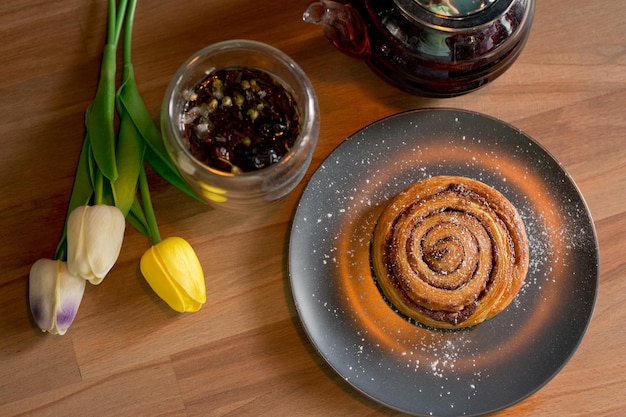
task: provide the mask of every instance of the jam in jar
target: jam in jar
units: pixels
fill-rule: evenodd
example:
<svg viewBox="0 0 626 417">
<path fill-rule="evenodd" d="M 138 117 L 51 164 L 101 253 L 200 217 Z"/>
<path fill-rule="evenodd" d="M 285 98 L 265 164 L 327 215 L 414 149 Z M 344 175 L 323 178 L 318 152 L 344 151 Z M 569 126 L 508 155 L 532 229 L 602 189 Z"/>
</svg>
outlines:
<svg viewBox="0 0 626 417">
<path fill-rule="evenodd" d="M 290 151 L 300 132 L 300 119 L 297 106 L 291 93 L 275 77 L 260 69 L 237 67 L 230 67 L 212 72 L 193 89 L 188 91 L 181 120 L 190 151 L 194 157 L 206 165 L 217 170 L 234 174 L 259 170 L 277 162 Z"/>
</svg>

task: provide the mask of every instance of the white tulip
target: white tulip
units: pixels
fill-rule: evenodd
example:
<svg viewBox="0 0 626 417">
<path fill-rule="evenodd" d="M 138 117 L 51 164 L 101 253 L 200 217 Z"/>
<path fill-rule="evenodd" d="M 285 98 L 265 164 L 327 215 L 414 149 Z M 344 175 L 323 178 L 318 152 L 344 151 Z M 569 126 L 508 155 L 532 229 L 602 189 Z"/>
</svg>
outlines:
<svg viewBox="0 0 626 417">
<path fill-rule="evenodd" d="M 71 274 L 80 276 L 94 284 L 99 284 L 114 265 L 119 255 L 123 241 L 125 226 L 125 218 L 123 214 L 117 207 L 106 205 L 95 205 L 93 206 L 81 206 L 72 211 L 68 219 L 67 232 L 67 261 L 68 269 Z"/>
<path fill-rule="evenodd" d="M 32 265 L 29 275 L 29 300 L 31 312 L 36 323 L 44 331 L 61 335 L 65 334 L 75 317 L 82 299 L 86 283 L 85 279 L 73 275 L 68 272 L 66 263 L 58 260 L 40 259 Z"/>
</svg>

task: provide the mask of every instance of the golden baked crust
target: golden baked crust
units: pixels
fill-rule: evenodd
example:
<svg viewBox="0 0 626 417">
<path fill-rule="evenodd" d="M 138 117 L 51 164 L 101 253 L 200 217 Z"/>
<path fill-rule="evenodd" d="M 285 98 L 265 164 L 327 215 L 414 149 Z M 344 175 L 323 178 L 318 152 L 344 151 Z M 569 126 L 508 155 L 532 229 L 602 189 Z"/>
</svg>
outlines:
<svg viewBox="0 0 626 417">
<path fill-rule="evenodd" d="M 521 288 L 528 270 L 529 254 L 528 240 L 522 219 L 514 206 L 497 190 L 479 181 L 459 176 L 437 176 L 414 183 L 394 198 L 382 212 L 375 227 L 371 253 L 374 272 L 379 285 L 388 300 L 403 314 L 431 327 L 453 329 L 472 326 L 492 317 L 507 307 Z"/>
</svg>

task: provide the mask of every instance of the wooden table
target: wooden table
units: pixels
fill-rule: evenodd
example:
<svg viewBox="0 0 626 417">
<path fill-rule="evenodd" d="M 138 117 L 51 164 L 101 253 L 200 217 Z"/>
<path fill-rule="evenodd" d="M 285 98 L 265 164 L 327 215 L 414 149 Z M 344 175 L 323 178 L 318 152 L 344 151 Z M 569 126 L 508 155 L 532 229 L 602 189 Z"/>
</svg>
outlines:
<svg viewBox="0 0 626 417">
<path fill-rule="evenodd" d="M 249 38 L 273 44 L 294 58 L 310 77 L 318 94 L 322 118 L 320 140 L 305 182 L 272 213 L 255 218 L 219 212 L 183 196 L 152 173 L 149 179 L 162 236 L 182 236 L 196 248 L 206 275 L 207 303 L 198 314 L 175 314 L 152 292 L 138 272 L 138 262 L 149 242 L 129 226 L 119 261 L 101 286 L 88 286 L 76 320 L 64 337 L 43 334 L 31 320 L 27 299 L 27 274 L 35 259 L 52 257 L 59 237 L 84 132 L 83 114 L 95 91 L 106 26 L 106 1 L 5 1 L 0 2 L 0 188 L 2 220 L 0 226 L 0 415 L 171 415 L 391 416 L 399 414 L 361 395 L 332 370 L 309 343 L 296 312 L 289 287 L 287 251 L 291 219 L 304 184 L 325 157 L 349 135 L 377 119 L 405 110 L 428 107 L 455 107 L 483 112 L 514 124 L 545 146 L 565 167 L 581 189 L 595 221 L 601 252 L 601 278 L 596 308 L 588 332 L 571 360 L 554 379 L 531 397 L 497 414 L 501 416 L 620 416 L 626 409 L 626 306 L 626 135 L 626 2 L 573 2 L 566 0 L 538 1 L 532 35 L 521 57 L 506 74 L 482 90 L 454 99 L 433 100 L 408 95 L 384 84 L 362 64 L 341 54 L 326 41 L 321 30 L 300 20 L 308 1 L 262 2 L 228 0 L 139 2 L 136 19 L 133 56 L 139 90 L 156 120 L 166 85 L 181 62 L 206 44 L 233 38 Z"/>
</svg>

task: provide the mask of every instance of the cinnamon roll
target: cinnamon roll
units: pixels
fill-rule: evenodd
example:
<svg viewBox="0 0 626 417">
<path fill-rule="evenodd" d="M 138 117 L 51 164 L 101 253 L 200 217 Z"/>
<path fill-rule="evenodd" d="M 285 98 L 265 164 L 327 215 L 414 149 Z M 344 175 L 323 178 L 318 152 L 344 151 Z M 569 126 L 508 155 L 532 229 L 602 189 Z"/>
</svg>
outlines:
<svg viewBox="0 0 626 417">
<path fill-rule="evenodd" d="M 528 241 L 523 222 L 516 208 L 498 191 L 482 182 L 459 176 L 437 176 L 414 183 L 390 201 L 381 214 L 375 227 L 371 251 L 373 270 L 379 286 L 389 302 L 405 315 L 427 326 L 449 329 L 469 327 L 480 323 L 504 310 L 514 298 L 522 286 L 528 269 L 529 257 Z"/>
</svg>

